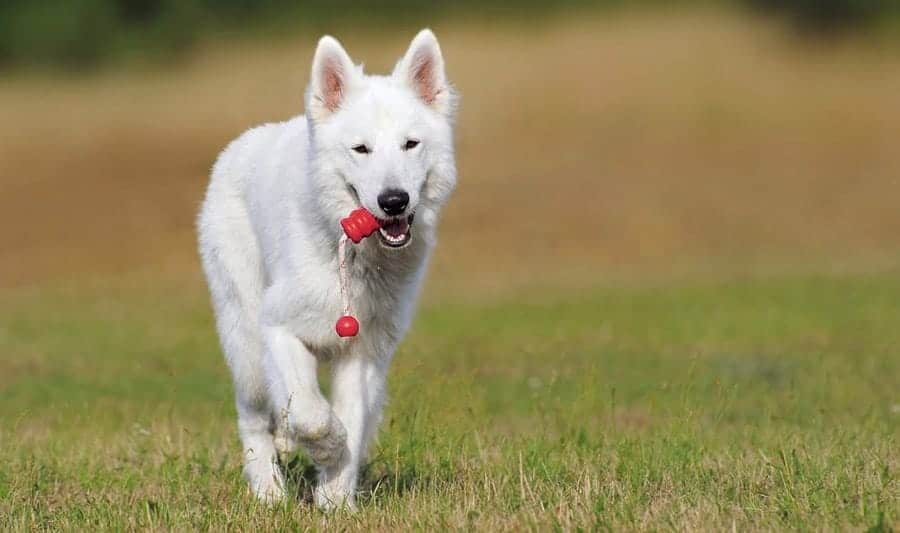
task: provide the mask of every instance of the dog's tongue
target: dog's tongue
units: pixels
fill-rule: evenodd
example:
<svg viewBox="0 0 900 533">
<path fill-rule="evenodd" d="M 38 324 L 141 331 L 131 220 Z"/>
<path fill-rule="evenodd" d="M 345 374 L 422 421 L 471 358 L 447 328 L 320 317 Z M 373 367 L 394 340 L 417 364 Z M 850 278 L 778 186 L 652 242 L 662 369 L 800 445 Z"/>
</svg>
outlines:
<svg viewBox="0 0 900 533">
<path fill-rule="evenodd" d="M 408 220 L 404 219 L 395 219 L 388 221 L 382 222 L 381 229 L 388 235 L 392 237 L 399 237 L 406 234 L 409 228 Z"/>
</svg>

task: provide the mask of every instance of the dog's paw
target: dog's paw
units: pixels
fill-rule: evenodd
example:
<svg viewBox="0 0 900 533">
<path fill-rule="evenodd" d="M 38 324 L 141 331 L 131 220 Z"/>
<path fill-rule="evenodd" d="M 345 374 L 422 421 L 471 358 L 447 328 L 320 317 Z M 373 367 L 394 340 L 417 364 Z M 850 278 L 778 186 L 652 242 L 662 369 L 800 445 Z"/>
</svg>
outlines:
<svg viewBox="0 0 900 533">
<path fill-rule="evenodd" d="M 327 423 L 318 428 L 316 432 L 309 432 L 301 436 L 299 440 L 307 451 L 315 464 L 319 466 L 330 466 L 338 463 L 347 451 L 346 439 L 347 437 L 346 430 L 340 420 L 331 411 Z"/>
<path fill-rule="evenodd" d="M 254 495 L 257 499 L 266 504 L 276 504 L 282 501 L 285 496 L 283 477 L 278 466 L 273 463 L 256 462 L 245 465 L 244 473 L 249 485 L 248 488 L 250 493 Z"/>
<path fill-rule="evenodd" d="M 316 465 L 321 467 L 335 465 L 344 454 L 346 449 L 346 430 L 327 402 L 316 404 L 306 404 L 304 409 L 299 409 L 286 412 L 282 418 L 282 423 L 276 426 L 275 436 L 275 446 L 280 456 L 284 453 L 288 454 L 300 444 L 305 448 Z"/>
</svg>

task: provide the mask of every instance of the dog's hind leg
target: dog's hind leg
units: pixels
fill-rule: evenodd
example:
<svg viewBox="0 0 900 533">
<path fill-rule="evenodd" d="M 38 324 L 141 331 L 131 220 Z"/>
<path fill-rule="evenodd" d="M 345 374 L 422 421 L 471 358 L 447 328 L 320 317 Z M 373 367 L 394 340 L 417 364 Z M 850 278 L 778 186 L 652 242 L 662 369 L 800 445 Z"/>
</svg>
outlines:
<svg viewBox="0 0 900 533">
<path fill-rule="evenodd" d="M 249 484 L 250 491 L 259 499 L 271 503 L 279 501 L 284 497 L 284 479 L 278 464 L 278 458 L 272 435 L 273 425 L 270 413 L 261 411 L 250 406 L 243 405 L 238 401 L 238 427 L 243 447 L 244 475 Z"/>
<path fill-rule="evenodd" d="M 254 494 L 264 501 L 276 501 L 283 497 L 283 478 L 277 463 L 277 453 L 274 440 L 273 408 L 270 401 L 262 360 L 263 353 L 258 320 L 263 280 L 257 243 L 245 211 L 237 196 L 222 189 L 212 189 L 199 219 L 200 247 L 203 266 L 206 273 L 215 310 L 216 324 L 224 354 L 232 374 L 235 390 L 239 432 L 243 447 L 244 473 Z"/>
</svg>

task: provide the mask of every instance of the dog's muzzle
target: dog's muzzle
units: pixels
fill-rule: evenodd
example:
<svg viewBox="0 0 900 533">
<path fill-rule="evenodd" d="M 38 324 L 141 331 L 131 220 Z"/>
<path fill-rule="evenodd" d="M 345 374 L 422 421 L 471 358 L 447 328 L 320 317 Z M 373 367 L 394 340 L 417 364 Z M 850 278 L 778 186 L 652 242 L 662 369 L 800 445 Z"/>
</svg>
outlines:
<svg viewBox="0 0 900 533">
<path fill-rule="evenodd" d="M 411 240 L 411 227 L 414 220 L 414 213 L 404 217 L 398 217 L 385 220 L 379 219 L 380 227 L 378 233 L 382 244 L 387 247 L 392 248 L 401 248 L 409 244 Z"/>
</svg>

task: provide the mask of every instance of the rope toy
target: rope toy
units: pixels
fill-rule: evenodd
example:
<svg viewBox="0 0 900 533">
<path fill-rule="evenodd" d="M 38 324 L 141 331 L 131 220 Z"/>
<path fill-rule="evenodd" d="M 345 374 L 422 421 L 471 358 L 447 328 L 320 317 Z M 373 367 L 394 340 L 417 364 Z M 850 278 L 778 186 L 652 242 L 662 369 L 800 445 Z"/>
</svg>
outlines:
<svg viewBox="0 0 900 533">
<path fill-rule="evenodd" d="M 359 330 L 359 321 L 351 315 L 349 296 L 350 284 L 346 253 L 347 241 L 351 241 L 355 244 L 359 244 L 363 239 L 373 234 L 381 226 L 378 221 L 366 208 L 358 208 L 353 211 L 345 218 L 341 219 L 340 223 L 344 233 L 340 238 L 338 247 L 339 277 L 340 288 L 343 311 L 343 316 L 338 319 L 335 327 L 337 334 L 341 337 L 352 337 L 357 335 Z"/>
</svg>

